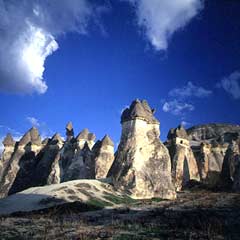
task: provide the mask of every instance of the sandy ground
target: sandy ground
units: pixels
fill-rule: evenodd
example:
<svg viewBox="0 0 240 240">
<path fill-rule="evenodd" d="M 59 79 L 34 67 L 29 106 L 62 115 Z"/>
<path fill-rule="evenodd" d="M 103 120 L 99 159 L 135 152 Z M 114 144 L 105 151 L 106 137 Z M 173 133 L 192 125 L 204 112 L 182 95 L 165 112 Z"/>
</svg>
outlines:
<svg viewBox="0 0 240 240">
<path fill-rule="evenodd" d="M 159 199 L 143 200 L 122 204 L 106 209 L 87 209 L 83 205 L 75 203 L 67 203 L 60 206 L 28 213 L 20 213 L 13 215 L 1 217 L 0 222 L 0 239 L 69 239 L 73 240 L 100 239 L 113 239 L 117 240 L 124 239 L 206 239 L 240 239 L 240 194 L 228 193 L 216 193 L 198 190 L 194 192 L 184 192 L 178 193 L 178 198 L 174 201 L 163 201 Z M 82 212 L 86 210 L 95 210 L 93 211 Z"/>
</svg>

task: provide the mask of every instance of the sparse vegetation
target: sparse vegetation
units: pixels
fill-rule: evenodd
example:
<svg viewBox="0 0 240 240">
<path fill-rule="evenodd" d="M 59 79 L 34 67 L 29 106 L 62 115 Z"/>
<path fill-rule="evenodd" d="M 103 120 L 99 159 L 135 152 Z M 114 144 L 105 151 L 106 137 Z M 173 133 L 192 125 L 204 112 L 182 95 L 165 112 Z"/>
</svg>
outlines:
<svg viewBox="0 0 240 240">
<path fill-rule="evenodd" d="M 90 205 L 102 208 L 109 206 L 113 206 L 113 204 L 109 202 L 95 198 L 92 198 L 88 200 L 87 203 L 89 205 Z"/>
<path fill-rule="evenodd" d="M 133 199 L 130 197 L 126 195 L 122 197 L 123 196 L 117 196 L 109 193 L 105 193 L 104 198 L 109 201 L 113 202 L 115 204 L 133 204 L 137 202 L 137 200 Z"/>
<path fill-rule="evenodd" d="M 39 239 L 74 240 L 91 240 L 95 239 L 118 240 L 145 240 L 168 239 L 207 239 L 212 240 L 219 239 L 239 239 L 240 233 L 240 194 L 221 193 L 201 192 L 185 193 L 181 193 L 175 202 L 161 201 L 161 199 L 140 200 L 136 201 L 127 197 L 124 201 L 136 202 L 124 208 L 106 209 L 101 212 L 102 207 L 109 206 L 109 202 L 96 199 L 91 199 L 86 203 L 68 203 L 57 207 L 29 213 L 22 213 L 0 218 L 0 240 L 16 239 L 24 240 L 28 239 L 35 240 Z M 122 199 L 108 193 L 109 201 L 119 204 Z M 175 208 L 168 208 L 170 206 Z M 96 212 L 94 210 L 101 210 Z"/>
</svg>

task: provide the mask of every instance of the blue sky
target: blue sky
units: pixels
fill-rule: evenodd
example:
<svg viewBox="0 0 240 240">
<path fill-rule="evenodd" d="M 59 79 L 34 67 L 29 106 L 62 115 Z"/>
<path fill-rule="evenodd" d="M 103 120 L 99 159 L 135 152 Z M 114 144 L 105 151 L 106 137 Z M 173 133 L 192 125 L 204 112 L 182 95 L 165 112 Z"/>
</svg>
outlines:
<svg viewBox="0 0 240 240">
<path fill-rule="evenodd" d="M 9 131 L 17 138 L 33 125 L 37 126 L 45 137 L 59 132 L 64 136 L 66 123 L 72 120 L 76 134 L 86 127 L 100 138 L 107 133 L 112 137 L 115 143 L 119 142 L 121 131 L 120 119 L 121 111 L 136 98 L 145 99 L 157 110 L 156 115 L 161 124 L 161 139 L 165 140 L 168 130 L 182 122 L 188 127 L 198 124 L 214 122 L 234 123 L 239 125 L 240 111 L 240 1 L 205 1 L 195 0 L 171 1 L 175 4 L 169 4 L 167 0 L 133 0 L 97 1 L 64 1 L 48 0 L 44 1 L 30 0 L 14 1 L 0 0 L 0 44 L 0 100 L 2 104 L 0 118 L 0 139 Z"/>
</svg>

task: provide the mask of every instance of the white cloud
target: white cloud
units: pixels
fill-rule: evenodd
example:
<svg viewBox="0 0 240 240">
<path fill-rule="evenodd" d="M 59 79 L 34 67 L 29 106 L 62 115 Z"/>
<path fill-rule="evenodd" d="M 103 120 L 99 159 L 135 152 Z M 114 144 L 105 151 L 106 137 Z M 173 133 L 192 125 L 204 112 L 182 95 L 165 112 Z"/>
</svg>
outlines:
<svg viewBox="0 0 240 240">
<path fill-rule="evenodd" d="M 60 35 L 70 31 L 85 34 L 88 21 L 97 14 L 94 7 L 87 0 L 46 0 L 42 1 L 34 0 L 0 0 L 0 86 L 0 90 L 3 91 L 18 93 L 31 93 L 36 92 L 41 94 L 46 92 L 47 85 L 43 78 L 44 69 L 44 65 L 46 58 L 58 49 L 57 39 Z"/>
<path fill-rule="evenodd" d="M 181 29 L 187 25 L 191 19 L 197 15 L 199 11 L 203 8 L 203 0 L 127 0 L 136 6 L 137 20 L 138 18 L 138 24 L 144 31 L 148 39 L 154 47 L 158 50 L 166 50 L 168 46 L 168 41 L 171 37 L 177 30 Z"/>
<path fill-rule="evenodd" d="M 182 126 L 186 127 L 190 125 L 192 123 L 190 123 L 186 121 L 182 120 L 181 123 Z"/>
<path fill-rule="evenodd" d="M 239 71 L 235 71 L 237 72 L 234 72 L 227 77 L 223 78 L 217 85 L 217 87 L 222 88 L 235 99 L 240 99 L 240 73 Z"/>
<path fill-rule="evenodd" d="M 27 117 L 26 119 L 31 125 L 35 127 L 39 127 L 40 125 L 39 120 L 34 117 Z"/>
<path fill-rule="evenodd" d="M 187 85 L 181 88 L 177 88 L 173 89 L 169 92 L 169 96 L 173 97 L 182 98 L 195 97 L 202 98 L 210 96 L 212 93 L 212 91 L 199 86 L 194 85 L 192 82 L 188 82 Z"/>
<path fill-rule="evenodd" d="M 195 108 L 193 104 L 192 103 L 188 103 L 188 99 L 191 98 L 201 98 L 208 97 L 212 95 L 212 91 L 204 88 L 203 87 L 194 85 L 191 81 L 186 84 L 187 85 L 180 88 L 175 88 L 169 91 L 168 95 L 168 99 L 167 101 L 163 101 L 164 105 L 163 106 L 163 111 L 171 113 L 175 115 L 183 115 L 187 112 L 193 111 Z"/>
<path fill-rule="evenodd" d="M 171 101 L 167 101 L 163 104 L 163 108 L 162 108 L 164 112 L 168 112 L 173 114 L 174 115 L 184 115 L 185 112 L 193 111 L 194 110 L 194 106 L 191 104 L 179 101 L 175 99 Z"/>
</svg>

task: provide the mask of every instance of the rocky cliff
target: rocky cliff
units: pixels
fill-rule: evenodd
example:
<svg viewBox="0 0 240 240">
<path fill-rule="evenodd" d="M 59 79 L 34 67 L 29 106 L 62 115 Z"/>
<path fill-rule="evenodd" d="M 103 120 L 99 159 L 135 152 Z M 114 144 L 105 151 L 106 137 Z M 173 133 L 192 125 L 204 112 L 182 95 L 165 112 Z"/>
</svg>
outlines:
<svg viewBox="0 0 240 240">
<path fill-rule="evenodd" d="M 146 101 L 136 100 L 132 102 L 131 106 L 123 111 L 121 119 L 122 127 L 121 141 L 120 141 L 114 162 L 108 175 L 112 177 L 114 185 L 116 189 L 121 189 L 129 193 L 134 198 L 151 198 L 156 197 L 170 199 L 174 199 L 176 195 L 174 187 L 172 183 L 171 174 L 171 160 L 167 149 L 159 139 L 160 134 L 159 125 L 159 121 L 154 116 L 154 110 L 151 109 Z"/>
<path fill-rule="evenodd" d="M 212 187 L 218 186 L 220 180 L 220 176 L 222 169 L 224 158 L 229 145 L 232 141 L 238 139 L 240 135 L 240 125 L 222 124 L 206 124 L 202 125 L 195 126 L 187 130 L 190 142 L 191 147 L 193 151 L 198 164 L 201 181 L 208 185 Z"/>
</svg>

